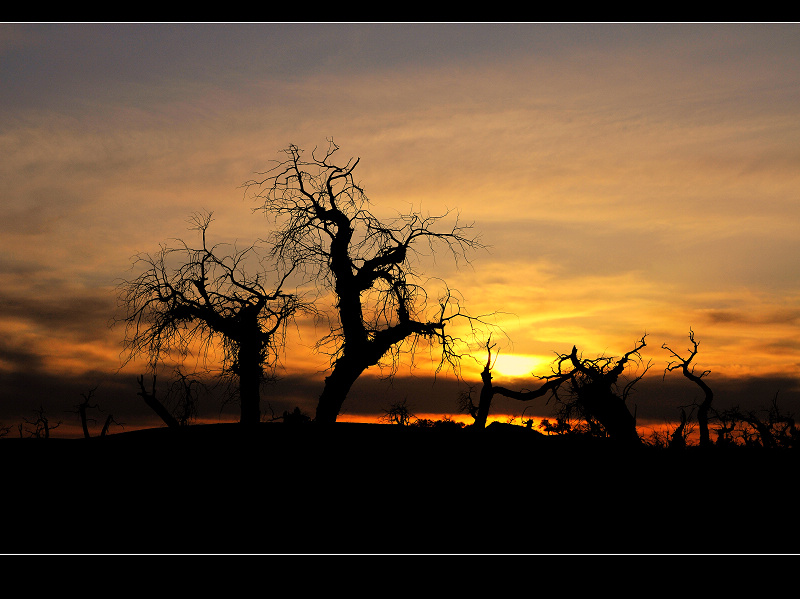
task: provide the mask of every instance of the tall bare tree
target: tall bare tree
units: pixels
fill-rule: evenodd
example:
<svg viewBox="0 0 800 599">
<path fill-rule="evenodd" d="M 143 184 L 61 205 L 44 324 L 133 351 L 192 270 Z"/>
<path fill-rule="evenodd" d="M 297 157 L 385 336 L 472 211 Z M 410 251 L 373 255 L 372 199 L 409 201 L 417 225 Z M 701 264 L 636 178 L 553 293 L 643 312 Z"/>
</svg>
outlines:
<svg viewBox="0 0 800 599">
<path fill-rule="evenodd" d="M 661 347 L 668 351 L 676 359 L 670 361 L 664 370 L 664 376 L 673 370 L 680 369 L 685 377 L 700 387 L 704 394 L 704 398 L 698 408 L 698 421 L 701 447 L 709 447 L 711 443 L 709 429 L 709 415 L 714 395 L 712 390 L 702 379 L 710 373 L 708 369 L 698 374 L 691 363 L 697 354 L 699 343 L 695 338 L 693 330 L 689 328 L 689 339 L 693 346 L 689 351 L 688 358 L 683 358 L 664 343 Z"/>
<path fill-rule="evenodd" d="M 326 150 L 307 158 L 302 150 L 293 144 L 284 150 L 286 157 L 259 179 L 245 183 L 265 212 L 277 225 L 272 238 L 274 256 L 287 267 L 303 268 L 334 298 L 335 314 L 331 319 L 331 332 L 318 345 L 319 349 L 330 348 L 331 370 L 326 379 L 317 407 L 315 421 L 323 423 L 335 422 L 351 386 L 366 369 L 379 364 L 390 366 L 392 375 L 396 370 L 401 353 L 414 351 L 420 342 L 426 341 L 442 350 L 438 368 L 458 365 L 457 339 L 451 335 L 449 326 L 455 319 L 466 317 L 458 298 L 446 285 L 435 302 L 430 301 L 419 267 L 418 251 L 448 251 L 457 263 L 465 259 L 466 252 L 483 246 L 471 232 L 471 225 L 461 225 L 456 216 L 454 224 L 437 229 L 449 215 L 426 216 L 413 209 L 389 221 L 382 221 L 370 211 L 368 197 L 354 176 L 359 158 L 338 164 L 333 157 L 339 147 L 331 139 Z"/>
<path fill-rule="evenodd" d="M 284 342 L 287 323 L 301 310 L 314 310 L 298 295 L 283 291 L 291 272 L 280 275 L 266 271 L 255 246 L 226 250 L 220 245 L 208 246 L 207 233 L 212 217 L 211 213 L 193 216 L 191 228 L 199 232 L 202 242 L 200 248 L 193 248 L 179 240 L 176 247 L 163 246 L 155 255 L 139 254 L 133 265 L 143 271 L 136 277 L 119 285 L 119 302 L 124 312 L 126 362 L 140 356 L 146 356 L 154 372 L 159 360 L 175 352 L 181 360 L 196 350 L 206 359 L 213 345 L 219 343 L 223 349 L 222 362 L 223 374 L 231 374 L 237 378 L 241 412 L 240 421 L 245 424 L 257 424 L 260 420 L 260 387 L 266 368 L 273 368 Z M 245 268 L 258 263 L 259 272 L 249 275 Z"/>
</svg>

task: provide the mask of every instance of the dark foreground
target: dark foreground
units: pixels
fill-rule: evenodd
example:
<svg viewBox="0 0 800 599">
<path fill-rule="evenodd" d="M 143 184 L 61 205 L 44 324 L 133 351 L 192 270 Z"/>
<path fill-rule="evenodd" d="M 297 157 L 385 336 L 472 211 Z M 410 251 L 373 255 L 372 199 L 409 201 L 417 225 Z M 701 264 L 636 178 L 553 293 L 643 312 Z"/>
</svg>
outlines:
<svg viewBox="0 0 800 599">
<path fill-rule="evenodd" d="M 256 433 L 244 434 L 239 424 L 190 427 L 176 434 L 164 428 L 89 439 L 0 439 L 4 500 L 3 553 L 191 553 L 395 553 L 537 553 L 798 553 L 797 459 L 792 451 L 773 453 L 752 450 L 673 453 L 649 449 L 625 450 L 602 443 L 543 436 L 519 427 L 491 427 L 477 435 L 467 429 L 426 429 L 379 425 L 338 423 L 330 427 L 263 424 Z"/>
</svg>

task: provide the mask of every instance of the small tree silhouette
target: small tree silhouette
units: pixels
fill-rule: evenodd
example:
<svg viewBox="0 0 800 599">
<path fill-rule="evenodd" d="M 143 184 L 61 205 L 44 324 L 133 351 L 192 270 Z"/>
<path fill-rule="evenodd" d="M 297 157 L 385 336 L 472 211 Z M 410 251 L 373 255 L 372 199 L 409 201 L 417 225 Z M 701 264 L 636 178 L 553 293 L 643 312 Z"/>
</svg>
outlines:
<svg viewBox="0 0 800 599">
<path fill-rule="evenodd" d="M 704 399 L 698 408 L 698 420 L 700 436 L 700 447 L 707 447 L 711 445 L 709 430 L 709 415 L 714 395 L 712 390 L 702 379 L 711 372 L 706 370 L 698 374 L 695 371 L 695 366 L 690 364 L 697 354 L 699 343 L 695 338 L 693 330 L 689 328 L 689 339 L 693 346 L 689 351 L 689 357 L 683 358 L 667 346 L 665 342 L 661 347 L 670 352 L 675 359 L 669 362 L 664 371 L 664 378 L 669 371 L 680 369 L 685 377 L 699 386 L 704 391 Z"/>
<path fill-rule="evenodd" d="M 383 421 L 402 426 L 408 426 L 412 420 L 417 418 L 410 410 L 407 404 L 407 399 L 402 399 L 404 400 L 392 404 L 389 409 L 384 409 L 384 415 L 380 418 Z"/>
<path fill-rule="evenodd" d="M 776 393 L 769 407 L 761 410 L 742 410 L 738 406 L 715 412 L 714 418 L 719 424 L 717 431 L 718 438 L 717 445 L 731 445 L 738 444 L 750 447 L 759 447 L 767 449 L 783 449 L 796 447 L 800 438 L 800 433 L 797 429 L 794 414 L 783 412 L 778 405 Z"/>
<path fill-rule="evenodd" d="M 101 411 L 98 404 L 94 404 L 90 403 L 97 388 L 96 386 L 85 393 L 81 393 L 83 401 L 76 406 L 76 411 L 80 417 L 84 438 L 90 438 L 91 436 L 89 429 L 89 422 L 96 422 L 94 418 L 88 417 L 88 410 L 93 409 Z M 101 430 L 100 436 L 105 436 L 110 428 L 111 424 L 118 424 L 110 413 L 107 417 Z"/>
<path fill-rule="evenodd" d="M 49 438 L 50 432 L 60 426 L 61 421 L 56 422 L 55 424 L 51 423 L 45 412 L 44 408 L 41 406 L 35 411 L 36 417 L 33 421 L 23 417 L 24 423 L 34 428 L 27 428 L 22 424 L 19 425 L 19 432 L 21 437 L 24 436 L 23 431 L 28 437 L 39 438 Z"/>
<path fill-rule="evenodd" d="M 312 417 L 305 413 L 297 405 L 292 412 L 284 411 L 282 416 L 279 418 L 283 420 L 284 424 L 294 425 L 305 424 L 312 421 Z"/>
<path fill-rule="evenodd" d="M 298 311 L 313 311 L 313 307 L 298 296 L 282 291 L 292 270 L 275 277 L 278 282 L 271 288 L 266 287 L 267 273 L 247 274 L 244 263 L 251 258 L 264 267 L 253 245 L 242 251 L 234 249 L 228 254 L 220 254 L 220 246 L 208 246 L 206 235 L 213 216 L 209 213 L 192 217 L 193 229 L 200 233 L 202 240 L 201 248 L 191 248 L 181 241 L 176 249 L 163 246 L 156 255 L 140 254 L 134 263 L 144 268 L 139 276 L 120 285 L 120 303 L 124 310 L 126 363 L 141 355 L 148 356 L 153 371 L 161 358 L 176 350 L 183 357 L 196 348 L 206 359 L 212 343 L 221 342 L 223 350 L 223 373 L 237 376 L 242 424 L 260 423 L 260 389 L 265 367 L 274 367 L 283 342 L 287 324 Z"/>
<path fill-rule="evenodd" d="M 293 144 L 285 150 L 286 158 L 264 174 L 265 179 L 245 182 L 267 216 L 278 225 L 272 237 L 273 254 L 285 267 L 302 269 L 319 284 L 321 292 L 330 292 L 334 295 L 335 315 L 331 320 L 331 332 L 317 344 L 318 349 L 330 347 L 331 367 L 318 402 L 315 422 L 334 423 L 352 386 L 365 369 L 387 362 L 392 376 L 397 370 L 400 355 L 407 351 L 413 356 L 421 341 L 440 346 L 441 356 L 437 371 L 446 365 L 457 369 L 460 356 L 456 348 L 459 340 L 450 335 L 448 325 L 461 318 L 476 322 L 465 314 L 456 295 L 446 285 L 437 302 L 431 302 L 416 266 L 419 246 L 435 254 L 438 248 L 447 250 L 457 263 L 465 259 L 466 252 L 483 246 L 471 232 L 471 225 L 454 224 L 441 230 L 436 228 L 447 215 L 427 216 L 413 210 L 390 221 L 381 220 L 370 211 L 366 193 L 353 176 L 360 159 L 351 159 L 342 164 L 333 161 L 339 147 L 330 139 L 327 151 L 305 158 L 303 151 Z"/>
</svg>

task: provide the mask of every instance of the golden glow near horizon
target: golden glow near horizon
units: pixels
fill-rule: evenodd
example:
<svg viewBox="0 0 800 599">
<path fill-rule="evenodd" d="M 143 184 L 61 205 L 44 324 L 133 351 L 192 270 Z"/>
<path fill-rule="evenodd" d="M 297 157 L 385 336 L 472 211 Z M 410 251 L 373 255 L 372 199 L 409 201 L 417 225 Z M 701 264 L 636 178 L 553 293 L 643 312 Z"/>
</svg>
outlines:
<svg viewBox="0 0 800 599">
<path fill-rule="evenodd" d="M 108 372 L 116 359 L 123 329 L 109 329 L 117 280 L 131 276 L 131 255 L 154 251 L 169 238 L 192 240 L 186 219 L 200 209 L 215 212 L 209 234 L 218 242 L 249 244 L 268 235 L 269 223 L 240 185 L 270 165 L 290 142 L 310 152 L 334 137 L 342 159 L 361 157 L 357 174 L 380 217 L 414 208 L 432 214 L 456 210 L 488 246 L 456 269 L 445 252 L 419 256 L 425 275 L 443 280 L 460 293 L 470 314 L 491 314 L 503 333 L 494 379 L 549 374 L 553 356 L 576 347 L 586 355 L 621 355 L 646 332 L 645 355 L 660 373 L 667 358 L 662 342 L 682 352 L 691 326 L 701 343 L 697 364 L 719 376 L 780 375 L 800 379 L 800 62 L 797 25 L 521 24 L 497 25 L 302 25 L 218 26 L 216 60 L 207 63 L 205 26 L 189 26 L 177 37 L 157 26 L 0 24 L 2 199 L 0 206 L 0 374 Z M 303 322 L 290 335 L 283 361 L 285 372 L 318 373 L 328 359 L 312 350 L 322 330 Z M 463 367 L 471 378 L 478 376 L 486 358 L 478 339 Z M 436 366 L 425 354 L 416 361 L 423 372 Z M 141 50 L 133 63 L 123 49 L 132 44 Z M 174 56 L 149 50 L 181 46 Z"/>
</svg>

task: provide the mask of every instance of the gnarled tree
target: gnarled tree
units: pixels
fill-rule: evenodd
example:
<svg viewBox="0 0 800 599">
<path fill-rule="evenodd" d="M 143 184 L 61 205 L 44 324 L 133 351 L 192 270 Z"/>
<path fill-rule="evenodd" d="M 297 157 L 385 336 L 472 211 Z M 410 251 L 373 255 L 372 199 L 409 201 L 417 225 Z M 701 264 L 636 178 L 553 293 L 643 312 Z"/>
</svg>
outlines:
<svg viewBox="0 0 800 599">
<path fill-rule="evenodd" d="M 175 248 L 163 245 L 157 255 L 139 254 L 133 266 L 143 269 L 137 277 L 120 285 L 119 301 L 124 311 L 126 362 L 138 356 L 146 356 L 153 371 L 161 359 L 176 351 L 182 359 L 192 351 L 198 351 L 205 360 L 213 344 L 220 343 L 222 350 L 222 373 L 237 376 L 242 424 L 260 423 L 260 387 L 266 368 L 274 367 L 285 337 L 286 325 L 298 311 L 311 309 L 299 296 L 282 290 L 291 272 L 271 277 L 264 270 L 249 275 L 245 269 L 250 259 L 264 268 L 255 246 L 223 253 L 220 245 L 209 246 L 205 235 L 212 220 L 211 214 L 193 216 L 193 228 L 201 234 L 202 246 L 194 249 L 181 240 Z"/>
<path fill-rule="evenodd" d="M 697 354 L 699 343 L 695 338 L 693 330 L 689 329 L 689 339 L 693 345 L 687 358 L 683 358 L 665 344 L 662 344 L 662 348 L 670 352 L 675 359 L 669 362 L 665 369 L 664 374 L 676 369 L 680 369 L 685 377 L 699 386 L 704 394 L 704 398 L 698 408 L 698 421 L 701 447 L 709 447 L 711 443 L 709 429 L 709 412 L 713 399 L 713 391 L 702 379 L 709 374 L 709 369 L 696 374 L 695 366 L 690 364 Z"/>
<path fill-rule="evenodd" d="M 393 374 L 403 351 L 413 353 L 422 340 L 441 347 L 441 357 L 437 370 L 447 365 L 457 366 L 459 356 L 456 350 L 458 340 L 450 334 L 449 324 L 465 315 L 457 298 L 446 286 L 435 303 L 430 303 L 419 269 L 416 251 L 420 246 L 433 253 L 440 249 L 449 251 L 458 264 L 467 251 L 481 246 L 468 227 L 455 223 L 437 230 L 448 215 L 425 216 L 413 210 L 390 221 L 382 221 L 369 211 L 369 199 L 353 175 L 360 159 L 351 159 L 343 164 L 333 161 L 338 147 L 331 140 L 326 151 L 306 158 L 303 151 L 294 145 L 285 150 L 286 158 L 264 174 L 265 178 L 245 183 L 267 215 L 277 226 L 272 239 L 274 256 L 286 266 L 302 268 L 320 283 L 321 290 L 332 293 L 336 313 L 331 319 L 331 332 L 318 344 L 318 348 L 330 347 L 331 367 L 318 402 L 315 421 L 322 423 L 335 422 L 351 386 L 367 368 L 388 364 Z"/>
<path fill-rule="evenodd" d="M 561 366 L 562 359 L 559 363 L 558 371 L 550 375 L 539 377 L 543 382 L 538 388 L 531 390 L 524 389 L 519 391 L 510 389 L 502 386 L 497 386 L 492 383 L 493 378 L 491 372 L 493 366 L 492 359 L 492 349 L 496 346 L 490 345 L 491 337 L 486 343 L 487 361 L 481 373 L 482 384 L 478 406 L 474 406 L 469 393 L 461 398 L 462 410 L 469 412 L 474 419 L 473 428 L 480 430 L 485 428 L 492 400 L 495 394 L 525 402 L 542 397 L 557 390 L 560 385 L 574 377 L 575 370 L 561 372 Z"/>
<path fill-rule="evenodd" d="M 564 354 L 558 357 L 558 372 L 562 373 L 563 363 L 571 366 L 572 375 L 568 381 L 553 390 L 555 396 L 562 405 L 562 409 L 567 416 L 574 412 L 587 421 L 591 427 L 596 427 L 608 437 L 622 442 L 641 443 L 637 430 L 635 413 L 631 413 L 626 403 L 633 386 L 645 375 L 651 363 L 643 364 L 643 370 L 635 374 L 621 384 L 620 377 L 630 362 L 642 365 L 640 351 L 646 346 L 645 335 L 635 344 L 634 348 L 615 361 L 613 357 L 602 356 L 592 359 L 579 357 L 575 346 L 570 354 Z"/>
</svg>

